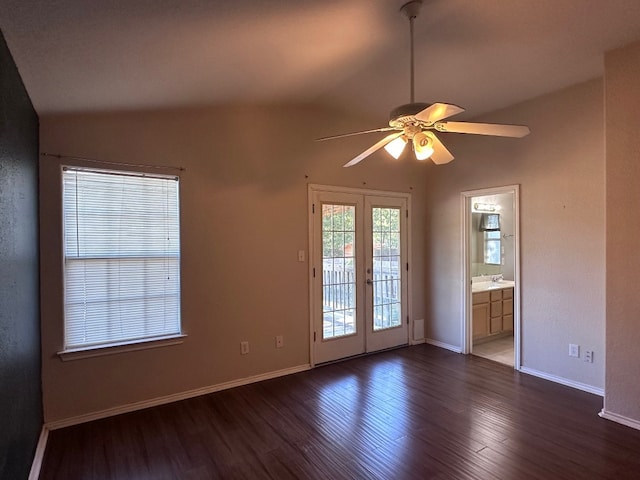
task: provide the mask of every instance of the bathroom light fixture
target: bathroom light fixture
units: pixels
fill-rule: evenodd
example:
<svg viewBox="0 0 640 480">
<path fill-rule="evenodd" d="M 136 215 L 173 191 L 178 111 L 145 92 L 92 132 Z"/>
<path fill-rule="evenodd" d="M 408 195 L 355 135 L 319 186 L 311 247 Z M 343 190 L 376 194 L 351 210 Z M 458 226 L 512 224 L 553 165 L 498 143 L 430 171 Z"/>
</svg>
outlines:
<svg viewBox="0 0 640 480">
<path fill-rule="evenodd" d="M 492 212 L 496 211 L 496 206 L 495 204 L 485 203 L 474 203 L 474 209 L 475 211 L 484 212 Z"/>
</svg>

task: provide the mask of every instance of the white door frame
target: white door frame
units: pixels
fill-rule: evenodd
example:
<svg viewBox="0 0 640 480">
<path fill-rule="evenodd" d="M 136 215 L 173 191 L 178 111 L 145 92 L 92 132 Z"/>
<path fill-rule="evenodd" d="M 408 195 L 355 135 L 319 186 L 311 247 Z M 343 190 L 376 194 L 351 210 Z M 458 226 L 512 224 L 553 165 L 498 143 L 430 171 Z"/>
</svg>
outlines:
<svg viewBox="0 0 640 480">
<path fill-rule="evenodd" d="M 401 197 L 406 199 L 407 212 L 412 212 L 411 193 L 364 189 L 316 184 L 308 184 L 308 276 L 309 282 L 308 286 L 309 302 L 309 355 L 311 368 L 315 366 L 314 332 L 315 328 L 314 322 L 315 302 L 313 274 L 314 268 L 321 270 L 320 266 L 314 264 L 314 220 L 313 205 L 314 193 L 319 192 L 346 193 L 367 196 L 390 197 Z M 406 258 L 409 268 L 406 278 L 406 313 L 409 319 L 408 326 L 408 345 L 414 344 L 413 336 L 414 322 L 412 311 L 412 282 L 411 277 L 412 253 L 411 230 L 411 214 L 409 213 L 406 222 L 407 251 Z"/>
<path fill-rule="evenodd" d="M 463 295 L 462 302 L 462 335 L 461 342 L 463 354 L 469 354 L 472 350 L 472 330 L 471 326 L 472 298 L 470 261 L 471 257 L 470 247 L 471 209 L 471 199 L 474 197 L 501 194 L 514 194 L 514 256 L 514 279 L 515 283 L 514 290 L 514 369 L 520 370 L 521 366 L 521 306 L 520 257 L 520 185 L 509 185 L 507 186 L 497 187 L 461 192 L 461 216 L 462 220 L 461 227 L 462 251 L 463 251 L 462 260 Z"/>
</svg>

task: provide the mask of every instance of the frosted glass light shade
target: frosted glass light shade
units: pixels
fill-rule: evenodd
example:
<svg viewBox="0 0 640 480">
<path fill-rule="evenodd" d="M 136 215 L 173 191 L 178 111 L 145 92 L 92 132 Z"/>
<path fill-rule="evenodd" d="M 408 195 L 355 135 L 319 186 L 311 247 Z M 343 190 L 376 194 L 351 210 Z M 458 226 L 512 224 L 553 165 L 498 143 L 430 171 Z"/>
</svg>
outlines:
<svg viewBox="0 0 640 480">
<path fill-rule="evenodd" d="M 427 134 L 429 133 L 421 132 L 414 135 L 413 141 L 415 154 L 418 160 L 425 160 L 429 158 L 434 153 L 433 144 L 433 139 Z"/>
<path fill-rule="evenodd" d="M 405 136 L 400 136 L 387 144 L 383 147 L 388 153 L 396 159 L 398 159 L 402 153 L 408 141 L 403 137 Z"/>
</svg>

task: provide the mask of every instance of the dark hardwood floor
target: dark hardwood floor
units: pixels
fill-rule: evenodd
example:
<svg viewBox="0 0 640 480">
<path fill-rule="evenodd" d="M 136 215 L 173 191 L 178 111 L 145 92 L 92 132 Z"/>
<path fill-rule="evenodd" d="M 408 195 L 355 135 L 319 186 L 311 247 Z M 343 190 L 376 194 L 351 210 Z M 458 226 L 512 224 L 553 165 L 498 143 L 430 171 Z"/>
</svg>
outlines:
<svg viewBox="0 0 640 480">
<path fill-rule="evenodd" d="M 602 405 L 602 398 L 514 371 L 509 367 L 479 357 L 458 355 L 429 345 L 419 345 L 336 363 L 305 372 L 51 432 L 41 471 L 41 479 L 384 479 L 640 479 L 640 432 L 597 417 Z"/>
</svg>

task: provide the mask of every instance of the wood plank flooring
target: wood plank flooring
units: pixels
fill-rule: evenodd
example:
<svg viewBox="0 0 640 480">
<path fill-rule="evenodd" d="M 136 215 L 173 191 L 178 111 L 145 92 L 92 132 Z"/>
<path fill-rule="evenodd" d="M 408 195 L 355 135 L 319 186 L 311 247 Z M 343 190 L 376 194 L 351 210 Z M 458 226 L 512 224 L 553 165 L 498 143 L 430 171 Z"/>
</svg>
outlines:
<svg viewBox="0 0 640 480">
<path fill-rule="evenodd" d="M 40 479 L 372 479 L 572 479 L 640 479 L 640 432 L 597 417 L 602 398 L 514 371 L 509 367 L 479 357 L 458 355 L 432 346 L 418 345 L 324 366 L 305 372 L 50 432 Z"/>
</svg>

